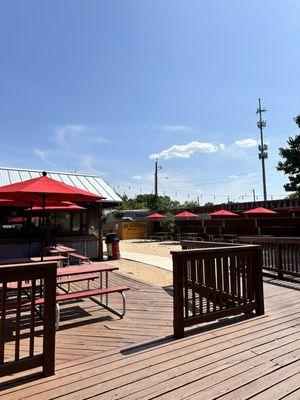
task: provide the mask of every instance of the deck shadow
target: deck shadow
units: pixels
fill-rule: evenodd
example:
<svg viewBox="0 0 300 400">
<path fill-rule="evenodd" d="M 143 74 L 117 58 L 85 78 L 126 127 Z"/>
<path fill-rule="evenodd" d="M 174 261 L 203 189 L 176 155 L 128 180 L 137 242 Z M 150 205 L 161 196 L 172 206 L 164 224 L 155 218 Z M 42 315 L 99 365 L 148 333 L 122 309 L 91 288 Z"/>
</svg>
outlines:
<svg viewBox="0 0 300 400">
<path fill-rule="evenodd" d="M 3 382 L 0 383 L 0 397 L 1 395 L 1 391 L 9 389 L 16 388 L 25 384 L 28 383 L 40 380 L 40 379 L 44 377 L 42 372 L 35 372 L 28 375 L 27 375 L 16 378 L 12 378 Z"/>
<path fill-rule="evenodd" d="M 243 321 L 252 319 L 257 316 L 254 314 L 250 314 L 246 315 L 242 313 L 241 315 L 232 317 L 225 318 L 221 320 L 211 322 L 206 324 L 202 326 L 197 326 L 185 331 L 185 338 L 215 330 L 215 329 L 232 325 L 236 324 Z M 163 344 L 170 343 L 181 339 L 175 339 L 173 335 L 169 335 L 162 338 L 156 339 L 155 340 L 129 347 L 120 351 L 121 354 L 125 356 L 134 354 L 145 350 L 152 349 L 158 347 Z"/>
<path fill-rule="evenodd" d="M 286 288 L 291 290 L 300 291 L 300 287 L 299 284 L 300 282 L 293 282 L 289 280 L 285 279 L 279 280 L 278 278 L 274 278 L 267 281 L 264 280 L 264 283 L 268 283 L 268 284 L 280 287 Z"/>
</svg>

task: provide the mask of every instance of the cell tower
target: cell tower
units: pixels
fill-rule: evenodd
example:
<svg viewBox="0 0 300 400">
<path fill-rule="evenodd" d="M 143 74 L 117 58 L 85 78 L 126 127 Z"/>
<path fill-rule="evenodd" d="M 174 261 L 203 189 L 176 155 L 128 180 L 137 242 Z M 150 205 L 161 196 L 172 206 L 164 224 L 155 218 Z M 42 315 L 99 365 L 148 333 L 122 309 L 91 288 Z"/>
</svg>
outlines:
<svg viewBox="0 0 300 400">
<path fill-rule="evenodd" d="M 266 121 L 262 119 L 262 113 L 266 112 L 266 108 L 261 108 L 261 100 L 259 97 L 258 102 L 259 100 L 259 106 L 255 114 L 259 114 L 259 120 L 257 123 L 257 125 L 260 130 L 260 145 L 258 146 L 259 154 L 258 153 L 260 161 L 261 159 L 262 165 L 262 170 L 263 186 L 263 190 L 264 199 L 265 203 L 267 200 L 266 179 L 265 165 L 265 161 L 268 157 L 268 147 L 264 142 L 263 132 L 263 128 L 266 127 Z"/>
</svg>

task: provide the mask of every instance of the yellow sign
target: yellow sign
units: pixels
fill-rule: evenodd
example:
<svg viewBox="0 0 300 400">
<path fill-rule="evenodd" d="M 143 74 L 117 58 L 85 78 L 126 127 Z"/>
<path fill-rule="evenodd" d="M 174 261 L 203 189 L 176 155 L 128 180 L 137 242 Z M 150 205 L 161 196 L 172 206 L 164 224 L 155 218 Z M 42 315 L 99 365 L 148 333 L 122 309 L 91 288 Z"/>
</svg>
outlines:
<svg viewBox="0 0 300 400">
<path fill-rule="evenodd" d="M 128 239 L 136 239 L 143 238 L 144 236 L 148 231 L 149 227 L 149 223 L 145 222 L 122 222 L 121 231 L 121 239 L 125 240 Z"/>
</svg>

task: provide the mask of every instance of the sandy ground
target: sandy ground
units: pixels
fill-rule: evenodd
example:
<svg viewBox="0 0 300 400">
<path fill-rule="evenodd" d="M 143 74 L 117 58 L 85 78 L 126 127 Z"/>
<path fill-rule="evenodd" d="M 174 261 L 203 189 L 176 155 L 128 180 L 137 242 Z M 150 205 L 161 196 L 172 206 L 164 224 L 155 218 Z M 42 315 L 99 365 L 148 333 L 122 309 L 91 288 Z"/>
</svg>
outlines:
<svg viewBox="0 0 300 400">
<path fill-rule="evenodd" d="M 167 286 L 172 285 L 172 272 L 156 267 L 138 262 L 122 259 L 120 260 L 110 261 L 110 263 L 117 265 L 122 273 L 126 274 L 144 282 L 160 286 Z M 132 240 L 124 240 L 120 241 L 120 251 L 122 256 L 122 250 L 124 251 L 148 254 L 171 258 L 170 251 L 175 250 L 181 250 L 181 246 L 170 242 L 141 242 L 137 239 Z"/>
<path fill-rule="evenodd" d="M 167 242 L 150 242 L 140 241 L 137 239 L 132 240 L 120 240 L 120 251 L 126 251 L 139 253 L 155 255 L 165 257 L 170 257 L 170 251 L 177 250 L 181 250 L 181 246 L 177 243 Z"/>
<path fill-rule="evenodd" d="M 119 259 L 121 260 L 109 261 L 109 263 L 118 266 L 120 272 L 126 274 L 139 280 L 153 285 L 163 286 L 161 287 L 172 285 L 172 272 L 145 264 L 139 262 L 131 261 L 132 260 Z"/>
</svg>

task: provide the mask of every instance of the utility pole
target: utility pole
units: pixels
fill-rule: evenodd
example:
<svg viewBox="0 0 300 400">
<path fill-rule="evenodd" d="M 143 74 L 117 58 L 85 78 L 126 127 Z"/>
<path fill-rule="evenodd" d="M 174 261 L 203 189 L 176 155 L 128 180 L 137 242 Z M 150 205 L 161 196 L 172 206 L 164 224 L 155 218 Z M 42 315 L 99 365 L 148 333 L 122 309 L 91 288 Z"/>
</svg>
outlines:
<svg viewBox="0 0 300 400">
<path fill-rule="evenodd" d="M 158 194 L 158 170 L 160 170 L 163 168 L 160 166 L 158 166 L 158 159 L 155 160 L 155 165 L 154 182 L 154 194 L 157 198 Z M 166 179 L 168 179 L 167 177 Z"/>
<path fill-rule="evenodd" d="M 260 145 L 258 146 L 259 154 L 259 158 L 262 162 L 262 170 L 263 186 L 263 190 L 264 200 L 266 203 L 267 199 L 266 180 L 265 164 L 265 160 L 269 157 L 267 152 L 268 148 L 266 144 L 264 144 L 263 131 L 263 129 L 266 125 L 266 121 L 262 119 L 262 113 L 266 112 L 266 108 L 261 108 L 261 100 L 259 97 L 258 102 L 259 100 L 259 106 L 255 114 L 259 114 L 259 120 L 257 123 L 257 125 L 260 130 Z"/>
<path fill-rule="evenodd" d="M 154 182 L 154 194 L 157 198 L 158 194 L 158 159 L 156 159 L 155 161 L 155 165 Z"/>
<path fill-rule="evenodd" d="M 256 202 L 256 198 L 255 189 L 252 189 L 253 197 L 254 204 Z"/>
</svg>

